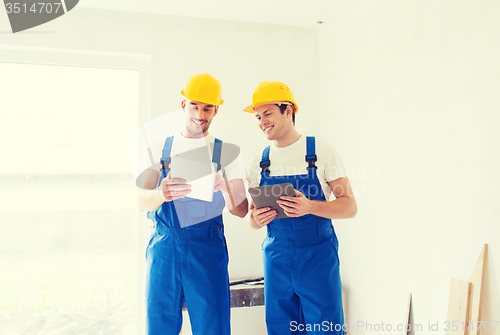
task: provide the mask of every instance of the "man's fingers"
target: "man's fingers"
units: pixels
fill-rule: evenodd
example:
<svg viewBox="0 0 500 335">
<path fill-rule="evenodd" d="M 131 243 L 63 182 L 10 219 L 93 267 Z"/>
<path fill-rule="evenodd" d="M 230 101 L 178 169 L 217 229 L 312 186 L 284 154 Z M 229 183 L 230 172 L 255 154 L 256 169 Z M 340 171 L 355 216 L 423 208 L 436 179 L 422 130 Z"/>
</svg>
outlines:
<svg viewBox="0 0 500 335">
<path fill-rule="evenodd" d="M 285 214 L 289 217 L 299 217 L 300 215 L 300 209 L 296 208 L 287 207 L 283 207 L 284 211 Z"/>
<path fill-rule="evenodd" d="M 171 171 L 168 172 L 167 177 L 162 180 L 162 183 L 167 184 L 186 184 L 186 180 L 182 178 L 172 178 L 171 175 Z"/>
<path fill-rule="evenodd" d="M 187 195 L 191 193 L 191 190 L 164 190 L 163 193 L 165 197 L 183 196 Z"/>
<path fill-rule="evenodd" d="M 281 208 L 285 209 L 296 208 L 298 204 L 294 203 L 292 203 L 284 201 L 277 201 L 278 204 Z"/>
<path fill-rule="evenodd" d="M 260 223 L 259 226 L 262 227 L 263 227 L 269 224 L 272 220 L 273 219 L 269 219 L 265 221 Z"/>
<path fill-rule="evenodd" d="M 263 208 L 255 209 L 254 212 L 256 215 L 270 211 L 272 209 L 269 207 L 264 207 Z"/>
<path fill-rule="evenodd" d="M 270 207 L 266 207 L 260 208 L 258 209 L 254 207 L 254 204 L 252 204 L 251 209 L 254 211 L 252 212 L 253 218 L 257 224 L 261 227 L 265 226 L 273 220 L 277 214 L 276 210 L 271 210 L 271 208 Z"/>
<path fill-rule="evenodd" d="M 191 190 L 191 185 L 187 184 L 175 184 L 171 185 L 165 185 L 165 190 L 176 191 L 187 190 Z"/>
<path fill-rule="evenodd" d="M 166 201 L 171 201 L 182 198 L 186 196 L 192 192 L 189 190 L 183 190 L 181 191 L 163 191 L 163 197 L 165 200 Z"/>
<path fill-rule="evenodd" d="M 163 179 L 165 180 L 165 184 L 173 185 L 174 184 L 186 184 L 186 180 L 181 178 L 172 178 L 170 179 Z"/>
<path fill-rule="evenodd" d="M 279 198 L 283 201 L 287 201 L 291 202 L 296 203 L 300 201 L 297 197 L 282 196 Z"/>
<path fill-rule="evenodd" d="M 256 209 L 254 210 L 253 214 L 256 220 L 260 221 L 265 218 L 272 217 L 276 215 L 276 211 L 274 210 L 272 210 L 268 207 L 264 207 L 266 208 Z"/>
<path fill-rule="evenodd" d="M 267 213 L 261 214 L 256 220 L 259 225 L 262 226 L 270 222 L 274 219 L 277 214 L 274 210 Z"/>
<path fill-rule="evenodd" d="M 275 210 L 271 210 L 273 211 L 267 211 L 269 212 L 262 213 L 258 215 L 257 216 L 259 220 L 262 220 L 267 218 L 276 216 L 277 214 Z"/>
<path fill-rule="evenodd" d="M 262 221 L 260 221 L 259 226 L 263 227 L 264 226 L 265 226 L 271 222 L 274 218 L 276 215 L 276 213 L 273 213 L 275 214 L 270 217 Z"/>
<path fill-rule="evenodd" d="M 177 196 L 172 196 L 170 197 L 171 201 L 183 198 L 187 195 L 175 195 Z"/>
<path fill-rule="evenodd" d="M 217 191 L 227 189 L 227 187 L 225 183 L 224 178 L 223 180 L 222 177 L 220 179 L 216 181 L 214 188 L 214 191 L 217 192 Z"/>
<path fill-rule="evenodd" d="M 191 190 L 189 189 L 184 189 L 176 190 L 168 189 L 170 190 L 166 190 L 163 192 L 172 195 L 183 194 L 187 194 L 191 193 Z"/>
<path fill-rule="evenodd" d="M 291 209 L 283 209 L 283 211 L 284 211 L 286 215 L 291 214 L 298 214 L 299 212 L 299 211 Z"/>
</svg>

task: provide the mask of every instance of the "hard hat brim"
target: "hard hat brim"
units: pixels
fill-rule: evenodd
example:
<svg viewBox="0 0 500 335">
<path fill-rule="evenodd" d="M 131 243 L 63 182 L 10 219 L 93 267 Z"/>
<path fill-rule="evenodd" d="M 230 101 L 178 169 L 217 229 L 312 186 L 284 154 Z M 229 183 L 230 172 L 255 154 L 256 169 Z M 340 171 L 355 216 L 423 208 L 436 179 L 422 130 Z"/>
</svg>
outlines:
<svg viewBox="0 0 500 335">
<path fill-rule="evenodd" d="M 218 104 L 210 101 L 201 101 L 204 99 L 200 100 L 195 100 L 188 97 L 185 93 L 185 91 L 180 91 L 181 95 L 187 99 L 194 101 L 196 101 L 207 104 L 218 106 L 222 105 L 224 102 L 225 101 L 221 99 Z"/>
<path fill-rule="evenodd" d="M 265 102 L 261 103 L 257 106 L 256 106 L 253 104 L 250 105 L 244 108 L 243 111 L 250 113 L 255 113 L 255 107 L 266 104 L 275 104 L 279 102 L 272 101 L 268 101 L 270 102 Z M 298 110 L 297 106 L 294 104 L 290 102 L 290 104 L 294 110 L 294 114 L 296 114 Z"/>
<path fill-rule="evenodd" d="M 243 111 L 250 113 L 255 113 L 255 109 L 253 108 L 256 107 L 252 104 L 248 106 L 243 109 Z"/>
</svg>

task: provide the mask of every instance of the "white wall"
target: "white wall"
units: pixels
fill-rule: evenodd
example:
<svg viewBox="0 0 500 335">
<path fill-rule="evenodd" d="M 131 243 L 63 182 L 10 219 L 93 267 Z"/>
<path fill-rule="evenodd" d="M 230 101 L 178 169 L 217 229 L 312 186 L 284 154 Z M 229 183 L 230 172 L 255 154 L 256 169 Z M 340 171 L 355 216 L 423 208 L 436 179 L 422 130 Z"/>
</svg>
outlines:
<svg viewBox="0 0 500 335">
<path fill-rule="evenodd" d="M 351 169 L 350 178 L 358 191 L 359 212 L 354 220 L 334 222 L 339 237 L 343 284 L 347 298 L 347 322 L 366 321 L 366 309 L 370 280 L 375 279 L 412 292 L 412 323 L 422 323 L 426 334 L 428 322 L 446 322 L 450 277 L 468 280 L 484 242 L 489 244 L 483 307 L 483 320 L 497 321 L 500 314 L 500 298 L 497 272 L 500 268 L 499 190 L 500 150 L 498 131 L 500 123 L 498 91 L 500 87 L 500 2 L 496 1 L 392 1 L 359 1 L 346 11 L 332 14 L 319 30 L 319 47 L 321 135 L 338 149 L 347 168 Z M 500 325 L 494 333 L 500 334 Z M 364 329 L 352 333 L 362 334 Z"/>
</svg>

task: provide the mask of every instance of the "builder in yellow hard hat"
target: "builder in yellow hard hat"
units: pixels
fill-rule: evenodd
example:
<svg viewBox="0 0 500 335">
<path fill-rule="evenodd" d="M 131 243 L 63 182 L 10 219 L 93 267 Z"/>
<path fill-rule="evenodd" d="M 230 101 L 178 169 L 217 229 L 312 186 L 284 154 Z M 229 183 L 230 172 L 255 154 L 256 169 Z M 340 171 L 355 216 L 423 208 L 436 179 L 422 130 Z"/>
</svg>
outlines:
<svg viewBox="0 0 500 335">
<path fill-rule="evenodd" d="M 194 335 L 230 335 L 230 301 L 228 271 L 228 258 L 222 219 L 222 212 L 226 204 L 233 215 L 244 217 L 248 210 L 244 184 L 245 169 L 241 159 L 225 160 L 227 150 L 221 141 L 209 134 L 209 128 L 223 101 L 221 97 L 221 86 L 218 80 L 209 74 L 205 73 L 192 76 L 181 93 L 183 97 L 181 104 L 186 120 L 179 133 L 162 140 L 152 154 L 160 163 L 143 174 L 144 188 L 139 195 L 139 206 L 155 224 L 155 232 L 149 243 L 146 254 L 148 269 L 147 300 L 147 333 L 151 335 L 163 334 L 178 335 L 182 325 L 182 307 L 186 302 Z M 209 185 L 209 199 L 203 198 L 205 194 L 195 196 L 194 188 L 184 179 L 172 177 L 172 173 L 184 173 L 169 165 L 176 157 L 194 158 L 196 162 L 185 166 L 186 170 L 204 166 L 212 167 L 218 171 L 214 177 L 210 169 L 206 178 Z M 207 161 L 201 160 L 204 153 Z"/>
<path fill-rule="evenodd" d="M 248 219 L 253 228 L 267 227 L 267 236 L 262 245 L 264 262 L 266 320 L 268 335 L 280 335 L 302 330 L 318 332 L 314 325 L 321 325 L 321 334 L 343 334 L 343 324 L 342 293 L 339 271 L 338 242 L 331 219 L 353 218 L 357 211 L 356 202 L 348 180 L 338 159 L 328 144 L 318 138 L 300 135 L 295 128 L 295 114 L 298 110 L 298 105 L 290 88 L 282 82 L 265 81 L 255 89 L 251 104 L 243 110 L 254 114 L 259 127 L 271 144 L 255 156 L 249 169 L 248 184 L 252 187 L 291 183 L 295 189 L 296 197 L 282 196 L 277 202 L 283 213 L 279 213 L 269 207 L 259 208 L 251 201 Z M 330 199 L 332 193 L 335 199 Z"/>
</svg>

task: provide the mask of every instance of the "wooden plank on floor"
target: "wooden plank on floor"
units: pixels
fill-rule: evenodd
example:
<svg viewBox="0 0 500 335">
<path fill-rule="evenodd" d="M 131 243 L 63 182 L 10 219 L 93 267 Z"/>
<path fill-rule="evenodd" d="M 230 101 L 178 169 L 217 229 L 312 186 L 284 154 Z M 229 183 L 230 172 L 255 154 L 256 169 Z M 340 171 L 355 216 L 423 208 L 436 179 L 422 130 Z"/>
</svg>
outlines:
<svg viewBox="0 0 500 335">
<path fill-rule="evenodd" d="M 487 244 L 484 244 L 483 248 L 480 254 L 471 276 L 469 280 L 472 284 L 472 287 L 470 303 L 470 315 L 468 323 L 470 327 L 469 331 L 469 335 L 480 335 L 482 328 L 478 329 L 478 325 L 477 321 L 482 321 L 481 317 L 482 297 L 483 280 L 487 254 Z"/>
<path fill-rule="evenodd" d="M 450 290 L 447 321 L 449 322 L 449 329 L 446 333 L 446 335 L 468 335 L 468 325 L 470 310 L 470 305 L 469 307 L 471 293 L 472 283 L 452 278 L 450 285 Z"/>
</svg>

